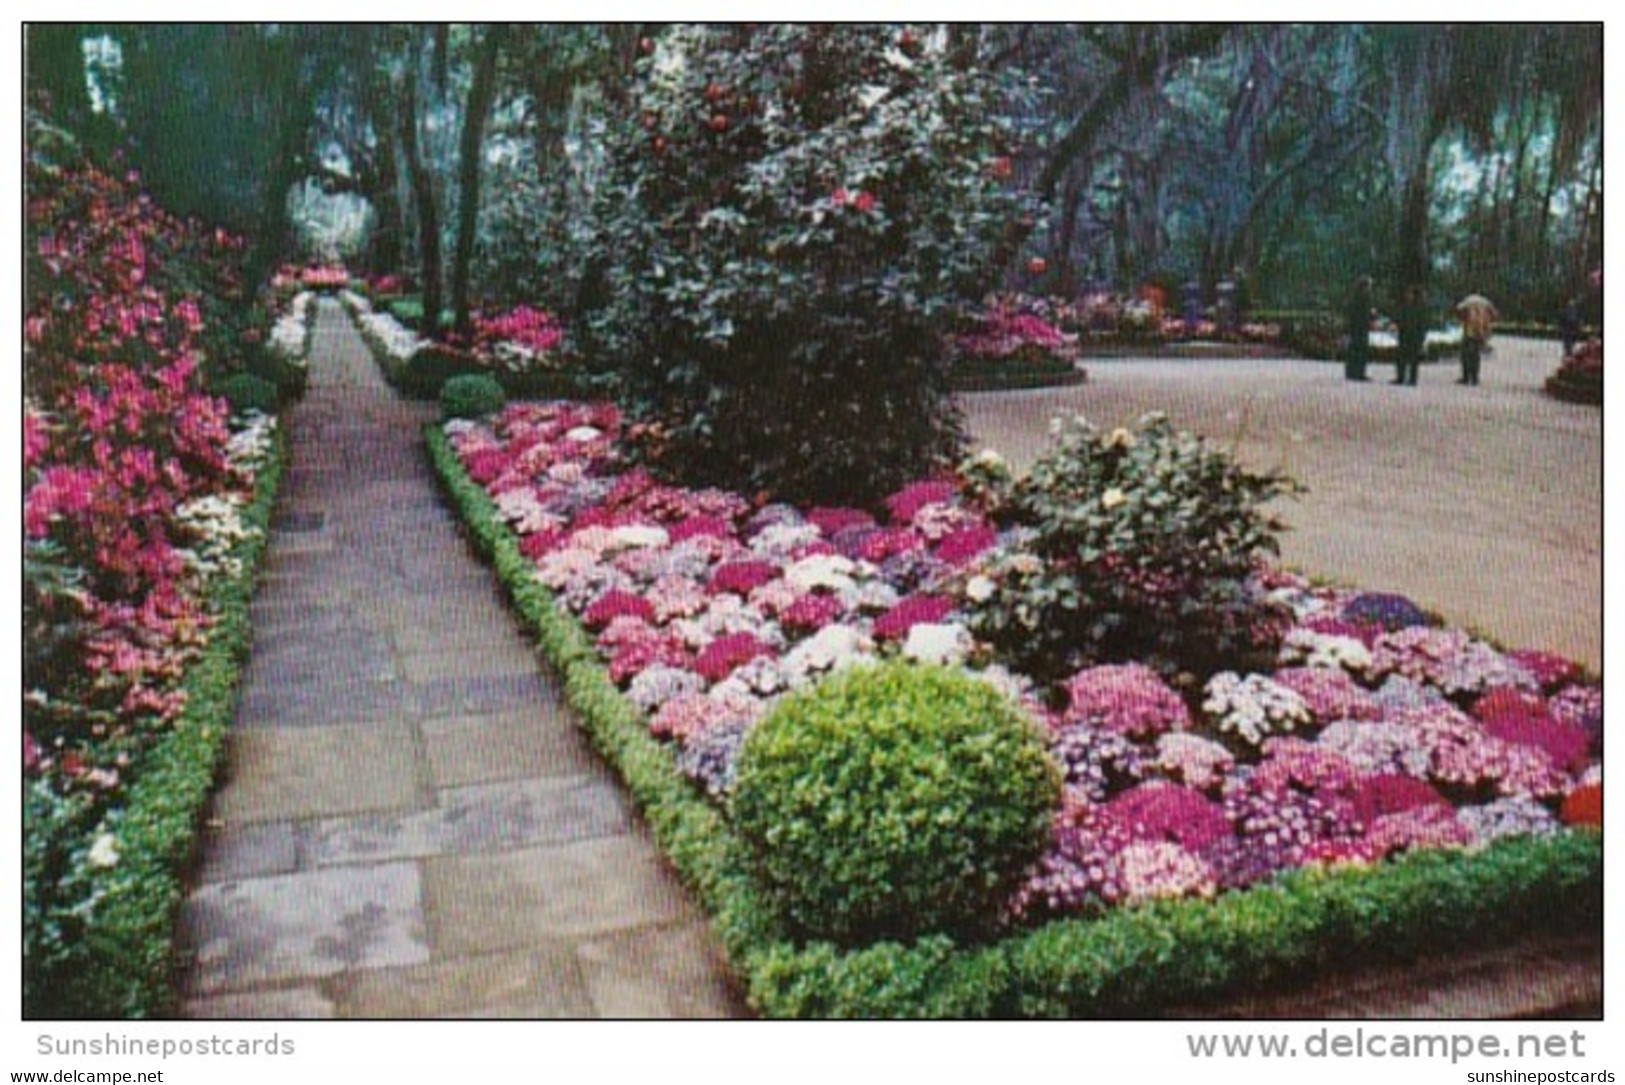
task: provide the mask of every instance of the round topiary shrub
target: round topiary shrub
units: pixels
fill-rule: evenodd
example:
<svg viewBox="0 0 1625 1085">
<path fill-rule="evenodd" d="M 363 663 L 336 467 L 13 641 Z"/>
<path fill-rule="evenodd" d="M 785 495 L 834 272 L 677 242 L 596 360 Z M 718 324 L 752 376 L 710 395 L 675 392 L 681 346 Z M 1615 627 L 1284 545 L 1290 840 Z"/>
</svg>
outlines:
<svg viewBox="0 0 1625 1085">
<path fill-rule="evenodd" d="M 462 375 L 448 378 L 440 388 L 440 401 L 443 418 L 448 420 L 459 418 L 477 418 L 499 411 L 506 403 L 505 393 L 498 381 L 491 377 L 483 375 Z"/>
<path fill-rule="evenodd" d="M 228 376 L 219 383 L 217 393 L 227 400 L 232 413 L 239 414 L 252 410 L 268 414 L 276 412 L 280 402 L 280 390 L 276 384 L 252 373 L 240 372 Z"/>
<path fill-rule="evenodd" d="M 942 931 L 970 936 L 987 929 L 1020 876 L 1047 846 L 1061 782 L 1034 722 L 1002 693 L 960 671 L 937 667 L 889 664 L 850 670 L 782 701 L 749 735 L 740 756 L 730 812 L 759 884 L 795 933 L 852 946 Z"/>
</svg>

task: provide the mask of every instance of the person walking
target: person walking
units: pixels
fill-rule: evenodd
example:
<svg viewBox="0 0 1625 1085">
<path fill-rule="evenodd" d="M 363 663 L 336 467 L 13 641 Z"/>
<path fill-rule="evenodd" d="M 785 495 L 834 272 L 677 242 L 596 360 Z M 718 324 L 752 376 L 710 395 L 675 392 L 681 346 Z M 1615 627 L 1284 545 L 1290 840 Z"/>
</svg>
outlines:
<svg viewBox="0 0 1625 1085">
<path fill-rule="evenodd" d="M 1418 384 L 1420 362 L 1424 352 L 1429 319 L 1422 287 L 1416 284 L 1406 286 L 1399 307 L 1399 328 L 1395 384 L 1414 386 Z"/>
<path fill-rule="evenodd" d="M 1457 383 L 1473 386 L 1478 386 L 1482 356 L 1492 333 L 1493 325 L 1498 315 L 1492 303 L 1482 295 L 1471 294 L 1456 304 L 1456 312 L 1461 322 L 1463 334 L 1461 350 L 1461 376 Z"/>
<path fill-rule="evenodd" d="M 1351 381 L 1368 381 L 1366 373 L 1370 349 L 1370 327 L 1372 316 L 1372 278 L 1367 274 L 1357 280 L 1346 311 L 1347 335 L 1347 348 L 1345 364 L 1345 378 Z"/>
<path fill-rule="evenodd" d="M 1558 314 L 1556 324 L 1562 344 L 1562 357 L 1567 358 L 1573 355 L 1582 333 L 1581 298 L 1573 297 Z"/>
</svg>

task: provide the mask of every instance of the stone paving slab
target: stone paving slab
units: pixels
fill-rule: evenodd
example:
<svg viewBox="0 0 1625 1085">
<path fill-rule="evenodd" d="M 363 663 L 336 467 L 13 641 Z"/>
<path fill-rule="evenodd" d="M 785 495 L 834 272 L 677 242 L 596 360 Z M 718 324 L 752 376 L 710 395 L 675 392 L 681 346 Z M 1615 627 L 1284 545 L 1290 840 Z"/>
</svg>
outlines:
<svg viewBox="0 0 1625 1085">
<path fill-rule="evenodd" d="M 199 994 L 233 990 L 268 982 L 326 977 L 348 970 L 414 964 L 429 960 L 418 867 L 409 862 L 307 872 L 207 885 L 196 891 L 187 903 L 182 925 L 194 953 L 193 992 Z"/>
<path fill-rule="evenodd" d="M 674 927 L 661 927 L 619 934 L 582 943 L 577 952 L 597 1015 L 608 1018 L 657 1018 L 675 1015 L 686 1019 L 731 1017 L 740 997 L 728 981 L 724 964 L 715 951 L 715 944 L 706 927 L 692 923 Z"/>
<path fill-rule="evenodd" d="M 411 716 L 413 685 L 399 680 L 377 680 L 349 674 L 316 676 L 291 684 L 274 684 L 269 675 L 247 688 L 239 703 L 238 722 L 250 726 L 296 729 L 322 729 L 338 725 L 369 723 L 385 724 Z M 251 662 L 251 678 L 262 679 Z"/>
<path fill-rule="evenodd" d="M 229 773 L 227 783 L 216 797 L 214 810 L 229 829 L 240 823 L 417 809 L 426 805 L 416 734 L 410 726 L 390 724 L 298 728 L 280 727 L 237 728 L 229 740 Z"/>
<path fill-rule="evenodd" d="M 490 715 L 440 717 L 423 721 L 422 732 L 433 787 L 444 788 L 530 777 L 565 777 L 603 773 L 603 765 L 588 741 L 555 706 L 537 705 Z"/>
<path fill-rule="evenodd" d="M 546 705 L 556 703 L 556 695 L 533 665 L 530 669 L 501 675 L 455 676 L 410 684 L 417 709 L 426 717 L 467 714 Z"/>
<path fill-rule="evenodd" d="M 424 861 L 425 906 L 435 944 L 451 954 L 485 953 L 660 924 L 689 916 L 679 885 L 647 842 L 638 836 L 619 836 L 598 840 L 482 855 L 435 858 Z"/>
<path fill-rule="evenodd" d="M 408 967 L 354 972 L 334 981 L 338 1016 L 357 1018 L 469 1018 L 576 1019 L 593 1016 L 594 1008 L 571 947 L 562 943 L 522 951 L 456 958 Z"/>
<path fill-rule="evenodd" d="M 206 1020 L 234 1020 L 257 1019 L 306 1020 L 333 1019 L 336 1015 L 332 1001 L 319 987 L 299 986 L 204 997 L 188 1000 L 181 1005 L 179 1015 L 183 1019 Z"/>
<path fill-rule="evenodd" d="M 220 882 L 291 873 L 299 867 L 303 836 L 307 835 L 304 826 L 290 821 L 271 821 L 228 826 L 221 820 L 216 826 L 205 826 L 201 844 L 202 854 L 199 877 L 202 882 Z"/>
<path fill-rule="evenodd" d="M 423 651 L 403 651 L 400 657 L 401 670 L 406 680 L 417 683 L 460 678 L 497 677 L 535 672 L 538 657 L 534 651 L 510 638 L 493 638 L 484 644 L 458 645 Z"/>
<path fill-rule="evenodd" d="M 314 865 L 323 866 L 439 856 L 464 855 L 583 840 L 625 833 L 632 827 L 629 812 L 618 790 L 605 781 L 576 778 L 530 780 L 456 788 L 438 792 L 438 806 L 418 812 L 324 820 L 314 827 L 311 851 Z"/>
</svg>

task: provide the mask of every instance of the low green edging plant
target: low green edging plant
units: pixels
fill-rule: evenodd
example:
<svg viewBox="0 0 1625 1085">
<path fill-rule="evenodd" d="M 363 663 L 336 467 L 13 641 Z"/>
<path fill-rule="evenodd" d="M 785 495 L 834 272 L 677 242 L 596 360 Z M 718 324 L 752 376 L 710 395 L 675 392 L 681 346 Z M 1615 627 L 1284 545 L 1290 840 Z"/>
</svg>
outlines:
<svg viewBox="0 0 1625 1085">
<path fill-rule="evenodd" d="M 469 478 L 438 425 L 426 430 L 429 453 L 446 492 L 562 680 L 566 695 L 600 751 L 615 766 L 663 850 L 709 912 L 755 1011 L 770 1017 L 1077 1017 L 1146 1014 L 1214 998 L 1233 988 L 1278 983 L 1309 970 L 1465 948 L 1538 930 L 1599 930 L 1601 921 L 1601 834 L 1585 831 L 1503 840 L 1477 853 L 1419 852 L 1363 869 L 1301 870 L 1245 892 L 1124 909 L 1100 918 L 1061 920 L 978 942 L 938 934 L 848 950 L 827 941 L 795 941 L 751 876 L 747 849 L 730 824 L 677 770 L 667 749 L 649 734 L 642 714 L 615 688 L 588 635 L 539 583 L 488 494 Z"/>
<path fill-rule="evenodd" d="M 210 602 L 217 619 L 208 643 L 182 679 L 188 702 L 171 730 L 141 759 L 125 802 L 96 823 L 81 826 L 83 850 L 105 834 L 117 842 L 117 862 L 111 866 L 77 865 L 73 881 L 57 890 L 58 901 L 70 894 L 80 902 L 73 910 L 84 925 L 71 936 L 54 939 L 43 959 L 31 961 L 24 1003 L 27 1018 L 160 1018 L 174 1015 L 177 1001 L 176 926 L 204 809 L 216 780 L 235 706 L 236 689 L 252 638 L 249 610 L 285 458 L 285 439 L 280 432 L 256 479 L 254 497 L 242 519 L 252 529 L 233 551 L 242 571 L 211 586 Z"/>
</svg>

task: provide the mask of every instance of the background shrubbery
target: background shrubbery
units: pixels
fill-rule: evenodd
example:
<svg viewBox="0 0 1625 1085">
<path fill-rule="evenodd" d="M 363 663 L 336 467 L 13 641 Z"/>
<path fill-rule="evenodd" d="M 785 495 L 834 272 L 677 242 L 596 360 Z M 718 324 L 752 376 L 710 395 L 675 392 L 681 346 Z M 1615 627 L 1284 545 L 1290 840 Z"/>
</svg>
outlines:
<svg viewBox="0 0 1625 1085">
<path fill-rule="evenodd" d="M 956 305 L 981 293 L 990 250 L 1024 212 L 1005 182 L 1015 132 L 999 113 L 1001 85 L 993 76 L 950 59 L 945 44 L 882 25 L 813 27 L 764 24 L 748 27 L 678 26 L 648 45 L 627 117 L 607 133 L 608 175 L 598 187 L 597 236 L 589 252 L 588 321 L 576 331 L 634 416 L 648 423 L 642 448 L 651 459 L 688 479 L 812 500 L 870 500 L 925 472 L 957 449 L 958 427 L 945 392 L 943 335 Z"/>
</svg>

